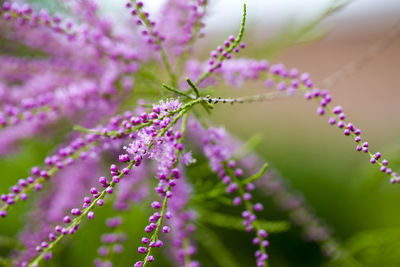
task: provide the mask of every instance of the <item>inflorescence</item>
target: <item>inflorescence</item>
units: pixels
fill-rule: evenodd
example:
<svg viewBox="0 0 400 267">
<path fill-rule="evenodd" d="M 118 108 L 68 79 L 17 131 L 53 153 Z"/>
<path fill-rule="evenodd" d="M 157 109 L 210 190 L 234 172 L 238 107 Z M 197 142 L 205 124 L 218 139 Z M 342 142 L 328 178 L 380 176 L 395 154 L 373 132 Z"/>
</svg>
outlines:
<svg viewBox="0 0 400 267">
<path fill-rule="evenodd" d="M 98 6 L 91 1 L 83 0 L 79 5 L 68 3 L 66 8 L 73 19 L 67 20 L 44 9 L 37 11 L 34 6 L 4 2 L 0 8 L 0 37 L 12 40 L 45 54 L 46 58 L 22 58 L 9 55 L 0 57 L 0 102 L 0 133 L 5 145 L 0 144 L 0 152 L 8 152 L 18 140 L 44 132 L 65 119 L 77 124 L 67 140 L 45 158 L 41 166 L 32 167 L 30 175 L 11 186 L 8 193 L 1 194 L 0 216 L 5 218 L 17 202 L 30 200 L 32 191 L 38 191 L 35 207 L 21 237 L 26 249 L 15 252 L 10 260 L 15 266 L 38 266 L 41 262 L 52 258 L 56 248 L 65 237 L 74 235 L 86 220 L 93 221 L 98 207 L 112 203 L 119 216 L 107 218 L 106 224 L 110 232 L 101 235 L 98 255 L 94 262 L 95 266 L 112 266 L 112 256 L 124 252 L 123 244 L 129 239 L 123 228 L 124 217 L 135 203 L 146 203 L 145 211 L 149 216 L 134 262 L 135 267 L 146 266 L 158 259 L 153 255 L 157 248 L 167 247 L 170 251 L 167 255 L 179 266 L 200 266 L 195 258 L 197 247 L 194 233 L 201 224 L 201 204 L 210 200 L 216 203 L 222 198 L 230 200 L 222 203 L 235 208 L 242 223 L 241 229 L 251 234 L 251 241 L 255 248 L 256 266 L 268 266 L 270 244 L 265 219 L 269 216 L 255 196 L 264 188 L 280 207 L 288 213 L 292 222 L 302 227 L 306 239 L 317 242 L 328 257 L 354 262 L 332 235 L 327 226 L 318 219 L 300 196 L 292 193 L 273 170 L 266 173 L 268 164 L 263 164 L 259 172 L 260 159 L 257 155 L 239 156 L 237 152 L 245 146 L 222 128 L 212 127 L 203 117 L 196 107 L 200 107 L 211 113 L 216 104 L 242 104 L 295 96 L 303 94 L 307 100 L 315 100 L 318 104 L 317 115 L 329 115 L 328 123 L 341 129 L 344 135 L 354 139 L 356 150 L 368 155 L 370 163 L 379 167 L 380 171 L 388 175 L 391 183 L 400 183 L 400 178 L 380 152 L 371 152 L 368 142 L 361 138 L 361 130 L 347 120 L 341 105 L 333 106 L 330 92 L 315 85 L 309 74 L 295 68 L 287 69 L 283 63 L 271 64 L 266 60 L 234 59 L 247 46 L 243 41 L 247 13 L 245 4 L 240 30 L 237 36 L 230 36 L 211 53 L 205 63 L 192 59 L 193 45 L 197 39 L 202 38 L 207 4 L 204 0 L 168 0 L 159 17 L 148 13 L 143 1 L 133 0 L 125 3 L 130 31 L 116 32 L 111 22 L 100 17 Z M 196 162 L 191 153 L 203 154 L 214 176 L 219 178 L 208 192 L 199 193 L 187 171 L 187 166 Z M 214 96 L 212 89 L 221 83 L 234 87 L 238 87 L 250 80 L 262 81 L 266 88 L 276 87 L 277 91 L 235 98 Z M 143 83 L 148 94 L 171 96 L 158 99 L 149 96 L 149 103 L 141 99 L 140 86 L 146 79 L 158 84 L 158 88 L 152 88 L 152 83 Z M 100 173 L 106 159 L 109 167 L 108 175 L 92 175 L 91 165 Z M 148 74 L 155 61 L 165 71 L 165 75 Z M 160 84 L 153 77 L 170 79 L 166 84 Z M 84 176 L 69 183 L 69 175 L 80 177 L 74 170 Z M 136 104 L 136 110 L 121 111 L 124 107 Z M 41 230 L 35 233 L 30 230 L 37 224 Z M 61 192 L 73 192 L 73 199 Z M 200 171 L 195 178 L 203 178 Z M 108 155 L 114 155 L 111 164 Z"/>
</svg>

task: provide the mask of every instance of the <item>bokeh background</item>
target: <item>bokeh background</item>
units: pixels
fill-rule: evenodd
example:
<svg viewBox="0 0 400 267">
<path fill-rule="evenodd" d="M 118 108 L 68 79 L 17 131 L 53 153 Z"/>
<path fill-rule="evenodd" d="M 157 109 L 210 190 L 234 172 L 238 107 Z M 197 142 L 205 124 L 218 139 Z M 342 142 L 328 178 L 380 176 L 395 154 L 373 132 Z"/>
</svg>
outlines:
<svg viewBox="0 0 400 267">
<path fill-rule="evenodd" d="M 263 141 L 255 150 L 289 182 L 294 190 L 302 193 L 307 202 L 332 229 L 335 237 L 346 246 L 351 247 L 353 240 L 368 240 L 361 245 L 360 255 L 370 260 L 369 266 L 400 266 L 400 185 L 390 185 L 388 178 L 370 165 L 367 156 L 355 151 L 354 141 L 344 137 L 342 131 L 327 123 L 327 118 L 316 116 L 316 104 L 308 102 L 301 97 L 240 106 L 218 106 L 210 120 L 217 125 L 222 125 L 244 140 L 259 132 Z M 400 0 L 357 0 L 350 3 L 343 9 L 325 19 L 316 29 L 296 41 L 286 38 L 289 34 L 319 16 L 331 1 L 261 0 L 247 0 L 249 21 L 245 37 L 248 46 L 241 56 L 261 59 L 266 58 L 271 62 L 284 62 L 286 66 L 293 67 L 309 72 L 317 83 L 349 63 L 365 55 L 370 47 L 387 37 L 388 33 L 400 22 Z M 350 121 L 362 130 L 362 137 L 370 142 L 372 151 L 381 151 L 396 169 L 400 171 L 400 62 L 400 39 L 398 34 L 390 45 L 350 76 L 337 82 L 330 88 L 334 104 L 342 104 Z M 270 266 L 319 266 L 327 264 L 327 260 L 321 254 L 317 245 L 303 241 L 299 229 L 293 226 L 289 232 L 270 236 Z M 17 178 L 26 176 L 30 167 L 40 163 L 45 156 L 65 136 L 59 135 L 56 140 L 39 137 L 21 142 L 19 151 L 1 158 L 0 163 L 1 176 L 0 185 L 1 192 L 5 191 Z M 205 60 L 209 51 L 223 41 L 224 37 L 236 32 L 240 21 L 242 1 L 230 0 L 212 1 L 207 22 L 207 36 L 198 45 L 197 55 Z M 74 240 L 69 241 L 66 249 L 47 266 L 91 266 L 100 239 L 96 232 L 106 229 L 101 223 L 95 223 L 83 231 L 79 231 Z M 249 237 L 243 233 L 215 228 L 215 231 L 233 253 L 238 266 L 253 266 L 253 246 L 249 245 Z M 116 260 L 116 266 L 130 266 L 135 255 L 138 237 L 144 226 L 146 214 L 138 207 L 131 212 L 129 224 L 125 229 L 131 235 L 124 254 Z M 17 234 L 26 217 L 19 215 L 30 208 L 29 204 L 19 205 L 6 221 L 0 221 L 0 254 L 7 255 L 10 238 Z M 219 92 L 221 96 L 237 96 L 263 92 L 262 83 L 249 83 L 233 91 L 227 87 Z M 287 215 L 275 208 L 271 200 L 265 197 L 261 200 L 266 203 L 265 218 L 273 220 L 287 220 Z M 104 13 L 112 17 L 120 11 L 120 1 L 104 1 Z M 200 246 L 198 256 L 205 266 L 216 266 L 210 258 L 205 249 Z M 112 211 L 107 208 L 98 212 L 99 221 Z M 163 1 L 152 0 L 153 10 L 157 10 Z M 168 266 L 168 262 L 158 262 L 154 266 Z M 35 1 L 48 6 L 51 1 Z"/>
</svg>

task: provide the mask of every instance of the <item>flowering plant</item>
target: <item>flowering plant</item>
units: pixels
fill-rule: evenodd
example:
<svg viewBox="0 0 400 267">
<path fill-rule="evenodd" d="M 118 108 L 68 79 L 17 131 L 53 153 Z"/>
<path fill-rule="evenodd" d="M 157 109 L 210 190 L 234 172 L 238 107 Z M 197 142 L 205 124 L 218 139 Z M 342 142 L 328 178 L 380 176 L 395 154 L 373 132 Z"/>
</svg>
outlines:
<svg viewBox="0 0 400 267">
<path fill-rule="evenodd" d="M 97 238 L 102 241 L 94 262 L 95 266 L 110 266 L 128 243 L 137 244 L 136 252 L 126 251 L 135 267 L 148 266 L 157 262 L 157 248 L 165 247 L 166 255 L 175 266 L 200 266 L 200 261 L 196 260 L 197 242 L 204 243 L 216 263 L 222 266 L 236 266 L 223 244 L 207 225 L 245 231 L 251 239 L 248 246 L 254 246 L 255 266 L 269 266 L 269 234 L 288 231 L 289 222 L 270 220 L 258 195 L 269 195 L 282 210 L 288 213 L 290 221 L 302 228 L 306 239 L 317 243 L 324 255 L 336 262 L 350 266 L 360 266 L 358 260 L 337 241 L 323 221 L 317 218 L 299 194 L 293 192 L 276 171 L 272 170 L 254 151 L 254 142 L 243 143 L 223 128 L 212 125 L 207 117 L 220 104 L 245 104 L 302 95 L 316 106 L 318 115 L 328 117 L 327 122 L 354 140 L 355 151 L 362 153 L 394 184 L 400 182 L 399 175 L 390 168 L 389 161 L 379 152 L 373 152 L 354 123 L 348 122 L 342 106 L 334 104 L 330 92 L 317 86 L 309 74 L 279 63 L 272 64 L 265 60 L 238 58 L 245 50 L 244 36 L 246 21 L 246 4 L 237 36 L 230 36 L 211 52 L 205 62 L 195 59 L 194 54 L 196 40 L 205 37 L 204 22 L 208 4 L 206 0 L 167 0 L 159 15 L 146 12 L 147 2 L 132 0 L 124 4 L 129 17 L 123 30 L 100 15 L 97 4 L 90 0 L 63 2 L 63 15 L 26 4 L 3 2 L 0 11 L 0 37 L 20 45 L 20 49 L 7 49 L 7 54 L 1 56 L 0 105 L 0 152 L 4 154 L 17 149 L 20 140 L 41 135 L 57 140 L 58 145 L 50 149 L 40 165 L 31 168 L 29 175 L 16 181 L 1 197 L 0 213 L 3 225 L 22 202 L 30 202 L 30 208 L 16 244 L 2 261 L 7 266 L 41 266 L 46 261 L 51 262 L 73 238 L 103 219 L 108 231 Z M 222 86 L 239 87 L 250 81 L 261 81 L 265 87 L 273 89 L 266 93 L 235 98 L 219 96 L 217 89 Z M 149 216 L 137 243 L 123 226 L 131 222 L 131 216 L 140 212 Z M 336 1 L 323 16 L 328 16 L 345 5 Z M 97 215 L 103 205 L 108 210 L 106 219 Z"/>
</svg>

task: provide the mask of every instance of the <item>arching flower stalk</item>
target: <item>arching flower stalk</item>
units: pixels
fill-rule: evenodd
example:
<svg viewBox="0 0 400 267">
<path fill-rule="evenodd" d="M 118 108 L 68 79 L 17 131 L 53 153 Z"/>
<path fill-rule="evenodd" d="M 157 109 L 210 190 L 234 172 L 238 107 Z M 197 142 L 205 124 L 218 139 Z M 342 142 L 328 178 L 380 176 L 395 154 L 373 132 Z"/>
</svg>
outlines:
<svg viewBox="0 0 400 267">
<path fill-rule="evenodd" d="M 163 220 L 172 218 L 173 214 L 167 210 L 168 200 L 173 197 L 173 189 L 178 181 L 181 177 L 181 171 L 177 168 L 180 160 L 182 150 L 184 149 L 183 140 L 186 131 L 187 119 L 187 115 L 184 116 L 180 131 L 174 132 L 172 131 L 166 135 L 170 136 L 169 141 L 165 140 L 161 149 L 154 157 L 159 163 L 157 176 L 161 180 L 155 190 L 162 198 L 162 203 L 155 201 L 151 204 L 152 208 L 161 211 L 157 211 L 149 218 L 150 224 L 144 228 L 146 233 L 153 233 L 150 238 L 144 237 L 142 239 L 142 243 L 149 247 L 139 247 L 138 250 L 139 253 L 145 254 L 144 260 L 135 263 L 135 267 L 144 266 L 150 262 L 154 261 L 154 257 L 151 253 L 152 249 L 156 247 L 160 248 L 163 246 L 163 242 L 159 238 L 159 231 L 162 230 L 162 232 L 166 234 L 170 232 L 170 227 L 166 225 L 163 226 Z"/>
</svg>

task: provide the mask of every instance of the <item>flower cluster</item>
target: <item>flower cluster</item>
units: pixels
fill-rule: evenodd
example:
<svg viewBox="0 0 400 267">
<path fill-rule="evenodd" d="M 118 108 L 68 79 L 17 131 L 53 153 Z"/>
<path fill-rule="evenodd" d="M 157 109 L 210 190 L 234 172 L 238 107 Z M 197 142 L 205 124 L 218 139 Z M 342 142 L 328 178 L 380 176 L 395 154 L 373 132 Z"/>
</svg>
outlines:
<svg viewBox="0 0 400 267">
<path fill-rule="evenodd" d="M 209 160 L 209 163 L 212 170 L 217 173 L 223 184 L 226 184 L 226 193 L 230 195 L 236 194 L 239 195 L 233 198 L 232 202 L 234 206 L 244 206 L 244 211 L 242 212 L 243 224 L 247 232 L 255 232 L 255 236 L 253 240 L 253 244 L 259 246 L 259 250 L 256 250 L 257 266 L 264 266 L 268 256 L 265 249 L 270 243 L 266 239 L 268 235 L 265 229 L 262 229 L 257 221 L 256 212 L 261 212 L 263 209 L 263 205 L 259 203 L 252 204 L 252 192 L 255 188 L 254 184 L 250 182 L 245 184 L 240 179 L 244 174 L 243 170 L 239 167 L 237 165 L 235 161 L 231 159 L 234 153 L 233 149 L 238 149 L 235 145 L 232 146 L 231 138 L 229 137 L 224 129 L 218 129 L 210 127 L 206 130 L 201 127 L 198 123 L 194 122 L 192 124 L 192 128 L 196 129 L 193 134 L 203 136 L 202 141 L 202 145 L 204 153 Z"/>
<path fill-rule="evenodd" d="M 3 2 L 0 8 L 0 38 L 22 47 L 21 51 L 0 45 L 0 67 L 0 154 L 8 156 L 21 139 L 48 137 L 58 144 L 42 161 L 42 165 L 32 167 L 27 177 L 14 180 L 7 193 L 1 195 L 0 217 L 8 217 L 12 207 L 19 202 L 33 202 L 24 227 L 18 238 L 22 246 L 16 245 L 6 260 L 10 266 L 37 266 L 62 254 L 61 244 L 72 238 L 87 222 L 96 223 L 99 219 L 96 209 L 110 204 L 115 214 L 106 219 L 107 233 L 99 234 L 100 240 L 94 262 L 97 267 L 113 266 L 112 255 L 128 252 L 135 267 L 145 266 L 158 261 L 157 248 L 165 248 L 166 256 L 178 266 L 200 267 L 196 232 L 205 230 L 207 211 L 216 217 L 211 220 L 221 227 L 229 225 L 248 234 L 249 243 L 254 244 L 255 266 L 267 266 L 274 253 L 267 253 L 274 229 L 267 207 L 260 200 L 260 196 L 272 198 L 278 207 L 287 213 L 290 221 L 302 228 L 305 239 L 319 244 L 323 253 L 333 260 L 340 259 L 353 264 L 357 262 L 336 240 L 327 226 L 311 210 L 300 195 L 293 193 L 275 170 L 266 173 L 267 165 L 253 152 L 242 153 L 247 147 L 221 127 L 213 127 L 203 115 L 203 111 L 211 114 L 216 103 L 247 103 L 303 94 L 307 100 L 314 100 L 318 102 L 317 115 L 329 114 L 328 123 L 336 126 L 355 141 L 357 150 L 368 155 L 371 164 L 379 166 L 380 171 L 390 176 L 391 183 L 400 183 L 400 176 L 392 170 L 380 152 L 373 153 L 354 123 L 348 122 L 341 106 L 333 106 L 330 91 L 318 89 L 307 73 L 294 68 L 288 69 L 283 63 L 271 64 L 266 60 L 235 58 L 247 46 L 243 41 L 246 20 L 246 4 L 238 36 L 230 36 L 211 52 L 205 62 L 193 58 L 195 41 L 205 36 L 204 29 L 208 0 L 167 0 L 159 14 L 149 14 L 143 1 L 132 0 L 125 3 L 126 25 L 102 17 L 99 6 L 91 0 L 83 0 L 75 2 L 65 1 L 63 16 L 25 4 Z M 279 92 L 235 98 L 223 98 L 213 95 L 219 84 L 240 87 L 248 81 L 258 81 L 267 89 L 274 87 Z M 135 204 L 148 218 L 148 222 L 134 238 L 141 238 L 135 254 L 125 248 L 132 238 L 123 226 L 133 227 L 125 215 L 131 213 Z M 219 205 L 225 205 L 220 209 L 236 215 L 219 214 Z M 75 130 L 59 137 L 66 128 Z M 30 196 L 31 191 L 37 191 L 36 198 Z M 191 167 L 200 169 L 193 174 Z M 104 165 L 109 171 L 104 175 Z"/>
<path fill-rule="evenodd" d="M 98 28 L 91 28 L 87 26 L 93 23 L 93 19 L 89 20 L 87 25 L 82 25 L 77 24 L 72 20 L 63 20 L 60 14 L 50 15 L 48 9 L 42 9 L 37 13 L 27 3 L 21 6 L 16 3 L 11 4 L 5 1 L 0 11 L 0 14 L 5 21 L 11 21 L 11 27 L 23 28 L 21 27 L 38 28 L 46 28 L 43 30 L 49 30 L 47 38 L 54 38 L 53 33 L 64 35 L 68 42 L 74 42 L 82 44 L 85 48 L 89 45 L 89 50 L 91 49 L 107 56 L 114 60 L 120 59 L 127 62 L 138 59 L 137 53 L 127 47 L 120 44 L 108 35 L 106 28 L 106 23 L 102 21 L 98 21 L 94 25 Z M 89 13 L 97 13 L 97 6 L 88 1 L 83 1 L 87 3 L 75 8 L 74 12 L 80 9 L 86 10 Z M 45 43 L 38 43 L 37 40 L 28 40 L 34 42 L 33 46 L 38 46 Z M 29 38 L 33 36 L 21 36 L 15 35 L 15 38 Z M 56 52 L 54 48 L 48 47 L 52 52 Z"/>
<path fill-rule="evenodd" d="M 95 259 L 94 263 L 96 267 L 101 267 L 112 266 L 112 262 L 108 260 L 112 255 L 113 253 L 118 254 L 123 252 L 123 247 L 121 243 L 126 242 L 126 235 L 122 232 L 118 230 L 122 223 L 123 222 L 121 217 L 114 217 L 106 219 L 106 226 L 114 231 L 112 233 L 102 234 L 101 239 L 103 245 L 98 248 L 98 252 L 99 258 Z"/>
</svg>

